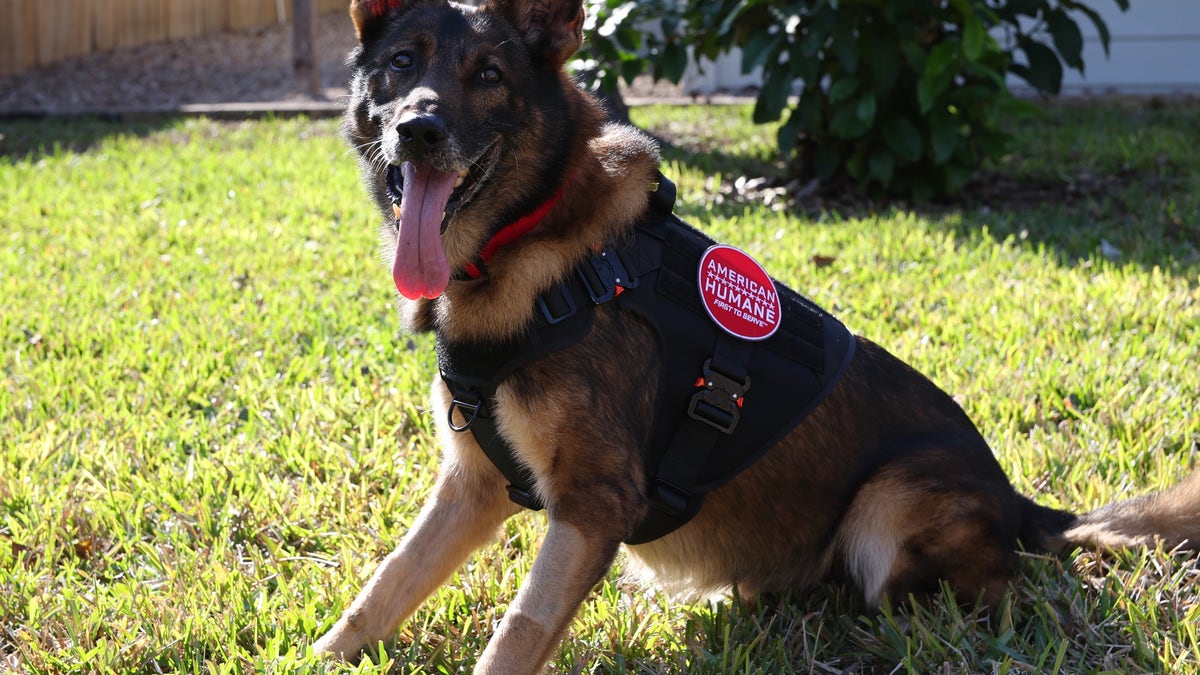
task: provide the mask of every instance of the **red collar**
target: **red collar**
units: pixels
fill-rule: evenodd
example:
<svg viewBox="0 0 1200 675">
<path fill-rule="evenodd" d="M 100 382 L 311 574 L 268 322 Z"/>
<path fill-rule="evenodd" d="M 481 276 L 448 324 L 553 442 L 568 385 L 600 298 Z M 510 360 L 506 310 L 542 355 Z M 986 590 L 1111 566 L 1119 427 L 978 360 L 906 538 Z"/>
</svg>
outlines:
<svg viewBox="0 0 1200 675">
<path fill-rule="evenodd" d="M 471 279 L 479 278 L 483 273 L 484 264 L 499 250 L 511 244 L 537 226 L 564 194 L 566 189 L 565 184 L 559 191 L 533 211 L 524 215 L 516 221 L 502 228 L 485 244 L 476 261 L 467 264 L 464 269 L 465 274 Z"/>
</svg>

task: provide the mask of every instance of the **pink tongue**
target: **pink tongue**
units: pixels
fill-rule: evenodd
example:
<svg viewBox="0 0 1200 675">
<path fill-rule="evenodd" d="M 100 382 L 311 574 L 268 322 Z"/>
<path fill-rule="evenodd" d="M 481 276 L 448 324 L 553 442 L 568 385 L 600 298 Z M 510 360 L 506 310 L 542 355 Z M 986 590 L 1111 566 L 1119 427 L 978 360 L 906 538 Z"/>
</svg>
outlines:
<svg viewBox="0 0 1200 675">
<path fill-rule="evenodd" d="M 440 172 L 428 166 L 408 162 L 402 165 L 403 179 L 403 197 L 400 206 L 394 208 L 399 224 L 398 242 L 393 268 L 393 277 L 397 289 L 406 299 L 437 298 L 449 283 L 450 271 L 441 239 L 441 225 L 447 204 L 458 178 L 456 174 Z"/>
</svg>

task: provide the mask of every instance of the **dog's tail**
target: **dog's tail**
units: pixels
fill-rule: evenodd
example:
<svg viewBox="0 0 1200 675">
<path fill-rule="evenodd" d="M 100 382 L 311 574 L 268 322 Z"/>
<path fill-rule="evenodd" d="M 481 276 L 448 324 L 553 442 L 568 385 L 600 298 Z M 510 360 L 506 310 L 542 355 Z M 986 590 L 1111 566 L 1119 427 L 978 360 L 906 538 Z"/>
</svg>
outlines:
<svg viewBox="0 0 1200 675">
<path fill-rule="evenodd" d="M 1044 507 L 1026 499 L 1022 503 L 1020 538 L 1026 549 L 1058 553 L 1074 547 L 1092 547 L 1106 549 L 1161 545 L 1166 550 L 1177 549 L 1200 551 L 1200 471 L 1196 471 L 1179 484 L 1160 492 L 1116 502 L 1081 515 Z"/>
</svg>

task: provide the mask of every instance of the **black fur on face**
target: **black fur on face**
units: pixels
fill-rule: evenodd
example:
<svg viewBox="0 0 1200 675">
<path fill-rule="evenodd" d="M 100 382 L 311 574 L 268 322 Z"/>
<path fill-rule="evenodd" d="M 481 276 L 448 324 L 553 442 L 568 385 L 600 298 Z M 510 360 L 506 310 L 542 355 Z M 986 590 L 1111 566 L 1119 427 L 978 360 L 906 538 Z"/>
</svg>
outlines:
<svg viewBox="0 0 1200 675">
<path fill-rule="evenodd" d="M 349 55 L 353 71 L 344 134 L 358 153 L 365 182 L 386 218 L 397 195 L 388 189 L 388 166 L 413 159 L 401 142 L 398 127 L 414 116 L 433 116 L 446 128 L 447 145 L 426 159 L 445 171 L 470 170 L 462 187 L 456 190 L 455 209 L 469 209 L 473 202 L 484 200 L 495 215 L 487 226 L 492 231 L 533 208 L 555 190 L 570 162 L 572 132 L 570 90 L 574 88 L 555 59 L 549 59 L 502 13 L 441 2 L 419 2 L 376 18 L 365 26 L 363 43 Z M 524 176 L 539 176 L 548 184 L 502 185 L 493 177 L 513 174 L 510 168 L 520 165 Z"/>
</svg>

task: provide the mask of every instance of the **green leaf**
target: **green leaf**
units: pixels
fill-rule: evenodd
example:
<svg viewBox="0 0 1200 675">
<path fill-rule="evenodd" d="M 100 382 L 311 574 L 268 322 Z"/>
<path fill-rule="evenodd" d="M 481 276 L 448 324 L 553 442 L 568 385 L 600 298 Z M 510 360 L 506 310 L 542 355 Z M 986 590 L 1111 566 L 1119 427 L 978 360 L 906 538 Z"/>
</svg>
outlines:
<svg viewBox="0 0 1200 675">
<path fill-rule="evenodd" d="M 866 134 L 870 127 L 859 118 L 857 111 L 857 105 L 845 105 L 836 109 L 830 120 L 829 131 L 835 136 L 842 139 L 851 140 L 859 138 Z"/>
<path fill-rule="evenodd" d="M 833 82 L 829 87 L 828 96 L 831 103 L 838 103 L 847 99 L 859 88 L 859 80 L 854 77 L 843 77 Z"/>
<path fill-rule="evenodd" d="M 928 54 L 921 46 L 914 41 L 901 39 L 899 43 L 899 48 L 910 67 L 917 72 L 924 72 Z"/>
<path fill-rule="evenodd" d="M 1008 92 L 1002 93 L 994 88 L 978 84 L 971 84 L 966 86 L 960 87 L 954 90 L 952 99 L 955 104 L 961 106 L 968 106 L 974 104 L 995 105 L 998 100 Z"/>
<path fill-rule="evenodd" d="M 871 155 L 868 161 L 870 173 L 873 177 L 886 187 L 890 182 L 894 171 L 895 165 L 894 157 L 891 152 L 884 148 L 877 148 Z"/>
<path fill-rule="evenodd" d="M 883 122 L 880 128 L 884 140 L 887 145 L 897 157 L 906 162 L 913 162 L 921 157 L 923 144 L 920 132 L 912 122 L 903 117 L 891 117 Z"/>
<path fill-rule="evenodd" d="M 807 58 L 816 58 L 824 48 L 827 39 L 837 20 L 837 16 L 835 8 L 825 5 L 811 16 L 807 26 L 802 32 L 803 36 L 801 42 L 803 55 Z"/>
<path fill-rule="evenodd" d="M 741 68 L 743 74 L 747 74 L 765 63 L 769 54 L 777 48 L 783 37 L 779 34 L 772 34 L 765 31 L 759 31 L 750 35 L 742 45 L 742 61 Z"/>
<path fill-rule="evenodd" d="M 1076 8 L 1088 16 L 1096 29 L 1103 49 L 1106 57 L 1110 56 L 1109 45 L 1110 47 L 1111 36 L 1106 23 L 1097 11 L 1084 5 L 1078 5 Z"/>
<path fill-rule="evenodd" d="M 974 12 L 969 3 L 968 0 L 950 0 L 950 5 L 962 16 L 968 19 L 974 15 Z"/>
<path fill-rule="evenodd" d="M 796 146 L 801 126 L 801 116 L 798 107 L 792 109 L 787 122 L 779 127 L 777 134 L 777 143 L 782 154 L 789 155 Z"/>
<path fill-rule="evenodd" d="M 958 122 L 950 114 L 930 117 L 930 141 L 934 163 L 940 165 L 950 158 L 962 140 L 958 130 Z"/>
<path fill-rule="evenodd" d="M 930 51 L 928 59 L 925 62 L 922 77 L 936 77 L 942 75 L 945 70 L 949 68 L 956 58 L 956 52 L 955 45 L 949 41 L 941 41 Z"/>
<path fill-rule="evenodd" d="M 992 90 L 998 92 L 1007 92 L 1007 82 L 1004 74 L 994 68 L 984 65 L 980 62 L 976 62 L 967 69 L 967 74 L 987 79 L 993 84 Z"/>
<path fill-rule="evenodd" d="M 791 73 L 785 65 L 780 65 L 766 70 L 766 77 L 760 90 L 753 113 L 753 121 L 759 124 L 778 120 L 790 94 L 792 81 Z"/>
<path fill-rule="evenodd" d="M 802 126 L 809 129 L 820 129 L 823 125 L 823 99 L 818 88 L 805 87 L 798 103 L 793 112 L 793 116 L 798 116 Z"/>
<path fill-rule="evenodd" d="M 1084 69 L 1084 64 L 1082 60 L 1082 52 L 1084 44 L 1083 37 L 1077 24 L 1062 9 L 1056 9 L 1047 15 L 1047 25 L 1053 39 L 1055 47 L 1062 57 L 1063 62 L 1082 73 Z"/>
<path fill-rule="evenodd" d="M 679 41 L 672 41 L 665 44 L 659 64 L 658 76 L 674 83 L 680 82 L 686 70 L 688 63 L 687 49 Z"/>
<path fill-rule="evenodd" d="M 917 97 L 919 109 L 922 114 L 927 114 L 933 107 L 938 97 L 945 89 L 944 77 L 934 78 L 923 78 L 918 83 Z"/>
<path fill-rule="evenodd" d="M 838 59 L 846 73 L 856 73 L 859 57 L 856 41 L 854 35 L 853 19 L 849 17 L 840 17 L 841 19 L 835 26 L 831 38 L 831 46 Z"/>
<path fill-rule="evenodd" d="M 715 36 L 720 38 L 729 36 L 734 27 L 735 23 L 743 14 L 748 7 L 744 4 L 740 10 L 728 13 L 722 22 L 715 31 Z"/>
<path fill-rule="evenodd" d="M 856 109 L 857 116 L 862 123 L 869 126 L 874 123 L 877 106 L 877 101 L 875 95 L 869 91 L 863 94 L 859 99 Z"/>
<path fill-rule="evenodd" d="M 623 62 L 621 66 L 621 77 L 626 83 L 630 83 L 645 71 L 646 63 L 643 59 L 628 59 Z"/>
<path fill-rule="evenodd" d="M 953 81 L 956 70 L 950 67 L 955 57 L 954 45 L 948 42 L 941 42 L 930 53 L 918 83 L 918 103 L 923 114 L 928 112 L 935 102 Z"/>
<path fill-rule="evenodd" d="M 822 75 L 820 59 L 808 57 L 803 52 L 802 42 L 794 41 L 788 44 L 788 57 L 787 64 L 797 79 L 807 82 L 820 82 Z"/>
<path fill-rule="evenodd" d="M 680 32 L 681 24 L 681 16 L 675 13 L 667 13 L 660 21 L 661 34 L 664 36 L 675 36 Z"/>
<path fill-rule="evenodd" d="M 860 45 L 863 50 L 863 57 L 869 71 L 871 86 L 877 96 L 881 98 L 888 98 L 897 81 L 905 62 L 904 55 L 894 36 L 886 34 L 879 34 L 866 37 L 860 41 Z"/>
<path fill-rule="evenodd" d="M 1028 61 L 1028 67 L 1021 67 L 1020 64 L 1012 66 L 1011 70 L 1040 92 L 1054 94 L 1059 93 L 1063 74 L 1062 67 L 1055 52 L 1048 47 L 1027 37 L 1023 37 L 1019 42 L 1020 46 L 1025 53 Z"/>
<path fill-rule="evenodd" d="M 981 20 L 976 15 L 970 15 L 965 18 L 962 40 L 963 54 L 971 61 L 977 61 L 982 56 L 987 37 L 986 31 Z"/>
</svg>

